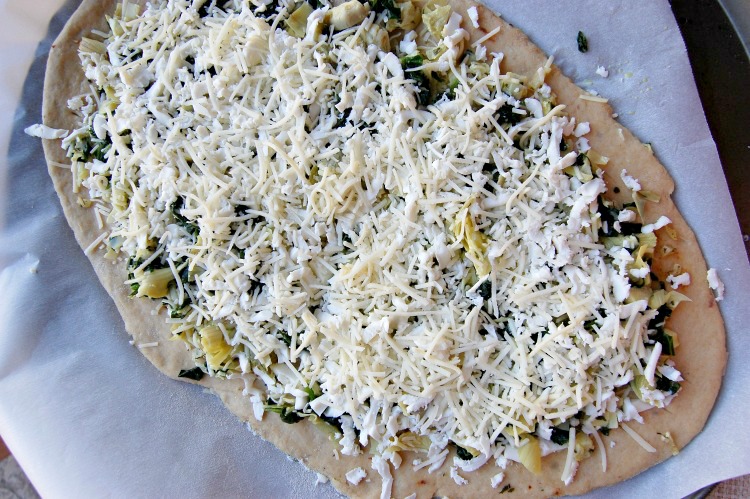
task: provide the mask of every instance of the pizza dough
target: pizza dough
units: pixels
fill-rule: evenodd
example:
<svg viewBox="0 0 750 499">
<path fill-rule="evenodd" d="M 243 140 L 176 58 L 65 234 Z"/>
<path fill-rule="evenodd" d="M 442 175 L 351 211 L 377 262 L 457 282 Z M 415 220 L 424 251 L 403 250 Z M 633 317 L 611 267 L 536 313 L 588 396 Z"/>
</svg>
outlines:
<svg viewBox="0 0 750 499">
<path fill-rule="evenodd" d="M 669 431 L 678 447 L 684 447 L 703 427 L 717 395 L 726 362 L 726 354 L 723 322 L 711 291 L 704 279 L 695 278 L 693 283 L 683 291 L 693 302 L 679 307 L 671 317 L 669 327 L 679 334 L 680 343 L 675 361 L 686 380 L 679 394 L 666 410 L 654 410 L 644 413 L 645 425 L 632 425 L 634 429 L 657 450 L 649 454 L 619 428 L 603 438 L 606 445 L 616 442 L 615 448 L 607 448 L 608 472 L 602 473 L 598 447 L 592 457 L 581 462 L 575 480 L 567 487 L 559 480 L 565 460 L 564 452 L 545 457 L 542 476 L 535 476 L 515 462 L 508 466 L 504 483 L 514 488 L 503 495 L 531 497 L 581 493 L 626 479 L 672 455 L 671 444 L 659 436 Z M 554 67 L 546 80 L 558 97 L 558 102 L 567 105 L 567 113 L 591 124 L 592 133 L 588 137 L 593 148 L 610 159 L 605 176 L 610 188 L 619 187 L 623 200 L 627 191 L 618 174 L 623 168 L 661 196 L 661 202 L 647 204 L 646 219 L 652 221 L 664 214 L 671 219 L 678 239 L 668 241 L 675 250 L 664 258 L 655 258 L 653 268 L 662 278 L 677 264 L 693 276 L 706 276 L 706 264 L 693 234 L 669 198 L 675 186 L 667 172 L 650 151 L 611 117 L 612 111 L 609 105 L 580 99 L 582 91 Z M 253 418 L 251 405 L 242 395 L 242 381 L 205 378 L 199 383 L 217 393 L 232 412 L 252 425 L 255 431 L 291 456 L 331 478 L 336 488 L 348 495 L 374 497 L 380 495 L 380 480 L 370 469 L 369 455 L 334 457 L 338 446 L 307 421 L 289 426 L 274 417 L 266 417 L 261 424 Z M 104 18 L 114 10 L 115 1 L 84 0 L 51 48 L 44 91 L 43 119 L 46 126 L 71 130 L 76 127 L 76 118 L 63 104 L 71 97 L 84 92 L 86 83 L 77 55 L 78 41 L 93 28 L 106 29 Z M 171 333 L 162 316 L 151 315 L 153 301 L 130 299 L 127 287 L 122 284 L 127 276 L 124 268 L 104 259 L 102 253 L 92 250 L 88 255 L 102 283 L 115 302 L 135 343 L 159 342 L 158 347 L 140 350 L 164 374 L 174 378 L 180 370 L 193 367 L 192 357 L 181 343 L 169 341 Z M 479 4 L 480 29 L 472 29 L 464 10 L 473 4 L 463 0 L 454 0 L 451 5 L 464 16 L 464 26 L 475 40 L 499 25 L 501 31 L 484 43 L 488 50 L 504 52 L 503 70 L 528 75 L 544 64 L 547 58 L 525 35 Z M 408 464 L 394 471 L 393 497 L 404 497 L 414 492 L 420 497 L 447 496 L 453 497 L 486 496 L 499 492 L 490 487 L 490 477 L 500 470 L 488 465 L 471 475 L 469 485 L 459 486 L 449 477 L 449 459 L 442 468 L 431 475 L 425 469 L 415 473 Z M 88 248 L 98 235 L 92 211 L 80 206 L 73 191 L 69 171 L 50 165 L 50 172 L 67 218 L 81 247 Z M 44 149 L 49 164 L 69 163 L 58 141 L 44 140 Z M 355 467 L 363 467 L 373 479 L 353 487 L 343 476 Z M 413 458 L 406 453 L 404 463 L 410 463 Z"/>
</svg>

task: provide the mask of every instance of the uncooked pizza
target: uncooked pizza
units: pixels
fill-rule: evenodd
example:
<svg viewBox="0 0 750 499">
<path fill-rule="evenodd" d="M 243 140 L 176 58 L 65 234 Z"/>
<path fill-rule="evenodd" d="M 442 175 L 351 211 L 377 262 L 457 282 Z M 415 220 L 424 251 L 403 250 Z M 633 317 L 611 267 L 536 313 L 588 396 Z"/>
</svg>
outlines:
<svg viewBox="0 0 750 499">
<path fill-rule="evenodd" d="M 696 239 L 670 200 L 673 182 L 650 150 L 614 120 L 606 99 L 580 90 L 527 37 L 482 6 L 463 1 L 195 0 L 124 2 L 86 0 L 68 23 L 51 50 L 44 95 L 44 123 L 31 131 L 44 138 L 49 169 L 71 227 L 123 317 L 137 347 L 166 375 L 211 387 L 236 414 L 283 451 L 330 478 L 341 492 L 354 496 L 474 497 L 501 493 L 534 497 L 579 493 L 623 480 L 678 452 L 701 430 L 716 397 L 725 365 L 724 328 Z"/>
</svg>

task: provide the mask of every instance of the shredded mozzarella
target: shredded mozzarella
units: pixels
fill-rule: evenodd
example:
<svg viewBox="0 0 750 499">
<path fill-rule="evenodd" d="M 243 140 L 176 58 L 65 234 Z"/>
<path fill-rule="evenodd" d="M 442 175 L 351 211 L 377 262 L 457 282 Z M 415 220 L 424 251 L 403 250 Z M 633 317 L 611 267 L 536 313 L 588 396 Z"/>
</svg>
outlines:
<svg viewBox="0 0 750 499">
<path fill-rule="evenodd" d="M 65 138 L 70 132 L 66 130 L 56 129 L 40 124 L 34 124 L 24 129 L 24 131 L 27 135 L 44 139 L 58 139 Z"/>
<path fill-rule="evenodd" d="M 372 40 L 388 20 L 369 12 L 360 24 L 336 31 L 324 28 L 328 5 L 309 14 L 306 35 L 298 37 L 240 1 L 223 10 L 213 6 L 201 17 L 188 0 L 152 3 L 136 16 L 131 8 L 111 20 L 114 32 L 103 41 L 84 38 L 79 49 L 86 76 L 99 91 L 68 102 L 83 122 L 62 141 L 73 160 L 74 185 L 94 202 L 108 228 L 86 251 L 105 244 L 113 257 L 127 258 L 134 294 L 163 300 L 173 329 L 211 376 L 244 378 L 257 420 L 269 409 L 287 418 L 289 412 L 338 421 L 341 453 L 354 456 L 373 446 L 372 466 L 382 478 L 382 497 L 390 496 L 392 481 L 389 460 L 397 470 L 410 437 L 430 450 L 412 466 L 434 472 L 445 463 L 449 441 L 478 451 L 480 457 L 450 467 L 456 484 L 466 483 L 457 470 L 475 471 L 493 457 L 498 465 L 518 450 L 519 436 L 551 421 L 592 420 L 614 414 L 621 422 L 641 418 L 622 390 L 645 366 L 651 382 L 663 366 L 656 348 L 647 348 L 644 332 L 650 318 L 645 302 L 626 304 L 633 278 L 647 278 L 649 267 L 631 268 L 633 245 L 608 246 L 600 240 L 599 198 L 607 189 L 595 159 L 580 165 L 578 156 L 589 151 L 589 125 L 565 116 L 548 86 L 501 73 L 499 54 L 492 61 L 457 64 L 468 40 L 459 15 L 452 13 L 434 39 L 435 57 L 404 61 L 424 48 L 420 30 L 408 32 L 392 52 Z M 420 73 L 430 67 L 454 83 L 430 103 L 420 101 Z M 577 470 L 570 445 L 563 480 L 568 484 Z M 355 485 L 367 474 L 359 467 L 345 475 Z M 623 170 L 622 181 L 635 192 L 641 185 Z M 670 222 L 664 216 L 642 230 L 646 234 Z M 633 211 L 620 211 L 616 223 L 634 220 Z M 498 27 L 473 44 L 478 47 L 498 32 Z M 552 61 L 538 71 L 542 80 Z M 38 128 L 36 133 L 64 136 Z"/>
<path fill-rule="evenodd" d="M 626 424 L 622 423 L 621 425 L 628 435 L 635 440 L 646 452 L 653 453 L 657 450 L 651 445 L 636 432 L 632 429 Z"/>
</svg>

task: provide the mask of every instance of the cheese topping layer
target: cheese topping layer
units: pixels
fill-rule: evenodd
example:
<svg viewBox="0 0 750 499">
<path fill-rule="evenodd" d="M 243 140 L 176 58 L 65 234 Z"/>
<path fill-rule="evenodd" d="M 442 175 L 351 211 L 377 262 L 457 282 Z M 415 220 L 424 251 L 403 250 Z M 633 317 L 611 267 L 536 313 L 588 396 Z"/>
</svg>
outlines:
<svg viewBox="0 0 750 499">
<path fill-rule="evenodd" d="M 548 65 L 531 78 L 501 72 L 502 53 L 489 55 L 479 43 L 466 52 L 468 35 L 448 5 L 382 2 L 311 5 L 284 1 L 261 6 L 245 1 L 156 1 L 142 11 L 126 1 L 109 21 L 110 31 L 83 39 L 79 52 L 92 91 L 68 102 L 83 124 L 64 139 L 81 203 L 96 211 L 108 257 L 130 267 L 128 284 L 136 296 L 162 300 L 175 336 L 186 342 L 199 366 L 180 375 L 242 377 L 259 419 L 274 411 L 290 424 L 307 417 L 330 431 L 345 455 L 359 454 L 367 445 L 376 455 L 373 466 L 384 478 L 384 495 L 391 489 L 389 462 L 397 469 L 403 449 L 425 452 L 410 464 L 434 471 L 445 462 L 451 442 L 458 449 L 450 473 L 457 483 L 492 459 L 502 469 L 510 458 L 538 473 L 544 453 L 568 449 L 563 481 L 572 480 L 577 462 L 593 450 L 591 435 L 640 418 L 639 411 L 668 404 L 682 379 L 667 356 L 674 354 L 673 336 L 663 323 L 683 295 L 667 290 L 648 268 L 662 219 L 642 231 L 639 204 L 616 208 L 600 197 L 607 190 L 600 169 L 608 160 L 587 149 L 588 124 L 567 116 L 544 79 Z M 365 475 L 361 469 L 348 478 L 355 484 Z"/>
</svg>

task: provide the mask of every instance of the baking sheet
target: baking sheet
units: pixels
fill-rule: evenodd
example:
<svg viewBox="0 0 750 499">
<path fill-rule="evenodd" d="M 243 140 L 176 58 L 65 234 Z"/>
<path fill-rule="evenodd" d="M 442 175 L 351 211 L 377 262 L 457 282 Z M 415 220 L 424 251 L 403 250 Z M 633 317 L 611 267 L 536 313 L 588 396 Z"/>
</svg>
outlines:
<svg viewBox="0 0 750 499">
<path fill-rule="evenodd" d="M 338 497 L 329 484 L 315 485 L 316 476 L 249 432 L 214 397 L 197 387 L 164 378 L 130 345 L 121 320 L 67 226 L 46 171 L 40 142 L 23 135 L 23 128 L 40 120 L 41 92 L 47 48 L 78 2 L 0 0 L 0 111 L 0 259 L 0 433 L 43 497 L 95 496 L 135 497 L 152 496 Z M 527 32 L 575 81 L 608 97 L 623 123 L 644 141 L 650 142 L 677 182 L 676 202 L 698 236 L 710 266 L 717 268 L 727 287 L 727 299 L 720 304 L 727 326 L 730 357 L 724 387 L 706 428 L 680 455 L 622 484 L 589 494 L 593 497 L 665 496 L 679 498 L 705 485 L 750 472 L 750 433 L 740 430 L 737 419 L 747 409 L 750 392 L 748 367 L 737 360 L 750 356 L 748 297 L 750 293 L 750 270 L 719 161 L 702 112 L 683 44 L 667 1 L 592 1 L 494 0 L 504 18 Z M 587 34 L 591 51 L 580 55 L 575 44 L 579 29 Z M 606 79 L 594 74 L 600 64 L 611 73 Z"/>
</svg>

